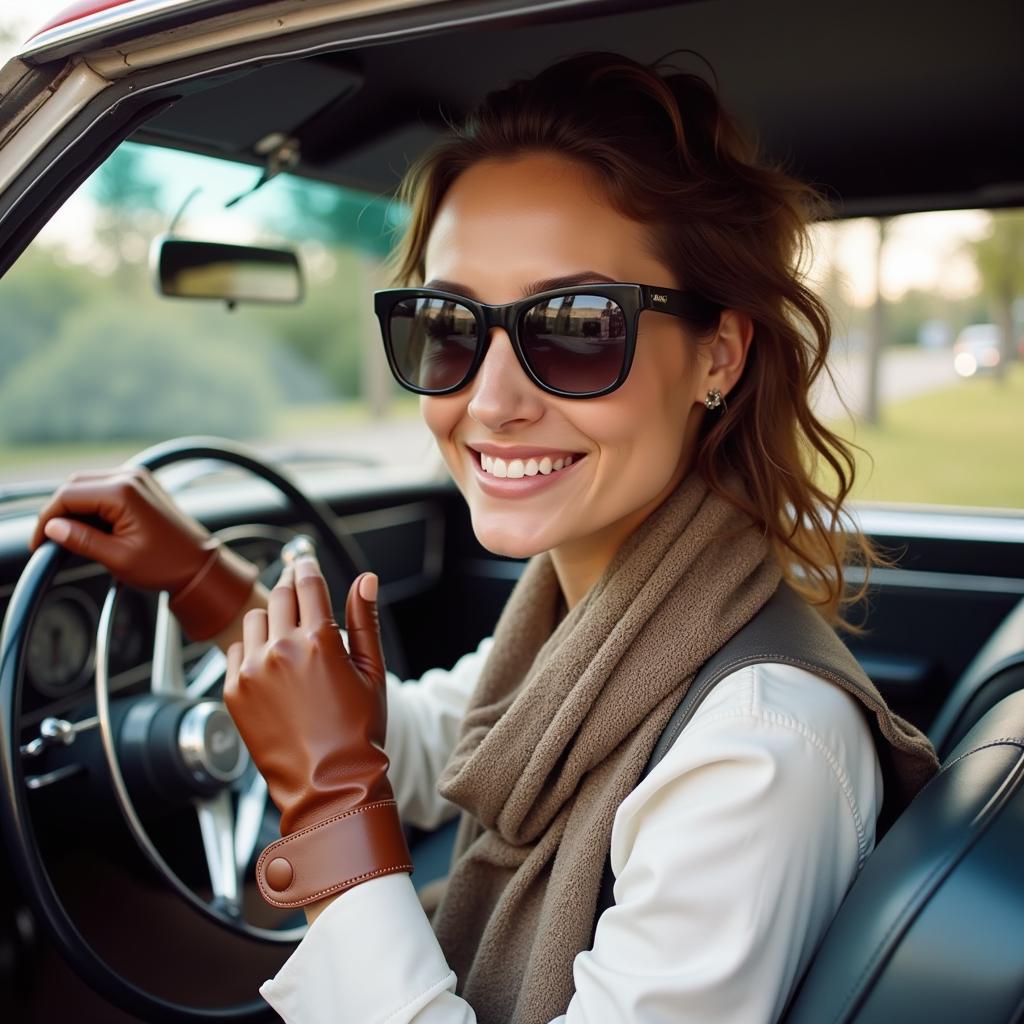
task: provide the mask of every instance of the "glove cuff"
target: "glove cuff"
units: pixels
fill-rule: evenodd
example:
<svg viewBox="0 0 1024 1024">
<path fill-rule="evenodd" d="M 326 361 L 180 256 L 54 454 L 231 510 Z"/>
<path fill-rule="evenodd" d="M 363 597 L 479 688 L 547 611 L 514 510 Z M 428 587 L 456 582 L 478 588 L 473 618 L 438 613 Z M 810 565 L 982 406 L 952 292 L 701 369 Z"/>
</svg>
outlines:
<svg viewBox="0 0 1024 1024">
<path fill-rule="evenodd" d="M 384 800 L 366 804 L 301 830 L 270 845 L 263 851 L 256 865 L 256 878 L 263 899 L 272 906 L 289 909 L 307 905 L 379 876 L 401 872 L 412 872 L 413 866 L 394 800 Z"/>
<path fill-rule="evenodd" d="M 171 598 L 169 605 L 188 637 L 194 641 L 208 640 L 221 632 L 232 622 L 249 599 L 258 575 L 258 568 L 214 538 L 207 545 L 211 554 L 188 584 Z"/>
</svg>

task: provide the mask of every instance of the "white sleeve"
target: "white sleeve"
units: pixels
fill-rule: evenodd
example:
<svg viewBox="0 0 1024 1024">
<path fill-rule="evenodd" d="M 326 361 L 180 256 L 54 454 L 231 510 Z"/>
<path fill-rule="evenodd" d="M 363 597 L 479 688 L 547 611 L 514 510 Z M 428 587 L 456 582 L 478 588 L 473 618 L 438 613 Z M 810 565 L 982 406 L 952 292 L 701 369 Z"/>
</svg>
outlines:
<svg viewBox="0 0 1024 1024">
<path fill-rule="evenodd" d="M 402 821 L 426 830 L 433 830 L 457 813 L 458 809 L 437 793 L 437 781 L 457 740 L 460 724 L 484 662 L 493 643 L 493 637 L 485 637 L 474 651 L 462 656 L 450 670 L 436 668 L 428 670 L 417 680 L 402 682 L 393 673 L 387 672 L 388 716 L 384 749 L 390 763 L 388 774 Z"/>
<path fill-rule="evenodd" d="M 600 1024 L 608 1021 L 757 1024 L 775 1021 L 874 841 L 874 824 L 881 801 L 881 775 L 871 733 L 856 701 L 833 685 L 792 666 L 759 665 L 742 668 L 719 683 L 658 766 L 624 801 L 614 819 L 611 851 L 616 903 L 600 916 L 593 946 L 574 959 L 575 991 L 566 1012 L 551 1024 Z M 366 882 L 337 898 L 320 916 L 277 976 L 259 990 L 288 1024 L 336 1024 L 349 1020 L 398 1024 L 471 1024 L 477 1019 L 471 1006 L 453 993 L 456 982 L 406 874 Z"/>
</svg>

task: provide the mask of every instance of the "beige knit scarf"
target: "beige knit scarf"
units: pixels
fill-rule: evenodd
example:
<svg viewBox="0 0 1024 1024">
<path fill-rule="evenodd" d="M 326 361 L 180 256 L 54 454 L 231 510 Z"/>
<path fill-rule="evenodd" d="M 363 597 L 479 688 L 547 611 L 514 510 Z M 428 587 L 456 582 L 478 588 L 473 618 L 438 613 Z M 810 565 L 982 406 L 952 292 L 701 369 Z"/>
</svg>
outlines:
<svg viewBox="0 0 1024 1024">
<path fill-rule="evenodd" d="M 698 669 L 767 602 L 783 576 L 762 532 L 734 504 L 711 492 L 703 478 L 692 472 L 628 538 L 587 594 L 561 621 L 562 595 L 548 552 L 530 559 L 501 614 L 456 747 L 438 785 L 443 796 L 463 808 L 451 876 L 432 923 L 441 945 L 480 1024 L 542 1024 L 565 1012 L 573 991 L 572 959 L 590 944 L 597 898 L 617 808 L 638 781 L 659 735 Z M 897 734 L 935 762 L 926 740 L 903 729 Z"/>
</svg>

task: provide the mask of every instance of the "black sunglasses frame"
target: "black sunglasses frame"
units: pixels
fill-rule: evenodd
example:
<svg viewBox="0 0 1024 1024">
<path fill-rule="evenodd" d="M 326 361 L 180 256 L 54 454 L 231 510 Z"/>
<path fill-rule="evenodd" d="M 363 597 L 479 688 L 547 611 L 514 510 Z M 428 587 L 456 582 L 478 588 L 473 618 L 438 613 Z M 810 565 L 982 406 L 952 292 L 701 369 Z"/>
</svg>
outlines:
<svg viewBox="0 0 1024 1024">
<path fill-rule="evenodd" d="M 679 317 L 702 331 L 712 329 L 724 307 L 694 292 L 630 283 L 593 283 L 541 292 L 507 304 L 495 305 L 479 302 L 459 294 L 428 288 L 394 288 L 374 291 L 374 303 L 390 368 L 399 385 L 417 394 L 441 396 L 457 392 L 471 381 L 482 363 L 491 340 L 491 328 L 501 327 L 508 333 L 519 363 L 531 381 L 547 393 L 564 398 L 592 398 L 609 394 L 621 386 L 628 377 L 635 351 L 639 316 L 642 311 L 651 310 Z M 623 364 L 615 381 L 601 390 L 586 392 L 567 392 L 547 384 L 532 369 L 524 351 L 520 336 L 520 327 L 527 312 L 534 306 L 568 295 L 591 295 L 609 299 L 618 304 L 625 316 L 626 330 Z M 390 327 L 391 313 L 399 302 L 418 298 L 432 298 L 457 302 L 473 313 L 477 327 L 477 344 L 472 361 L 463 379 L 454 386 L 443 389 L 424 389 L 410 383 L 400 374 L 393 350 Z"/>
</svg>

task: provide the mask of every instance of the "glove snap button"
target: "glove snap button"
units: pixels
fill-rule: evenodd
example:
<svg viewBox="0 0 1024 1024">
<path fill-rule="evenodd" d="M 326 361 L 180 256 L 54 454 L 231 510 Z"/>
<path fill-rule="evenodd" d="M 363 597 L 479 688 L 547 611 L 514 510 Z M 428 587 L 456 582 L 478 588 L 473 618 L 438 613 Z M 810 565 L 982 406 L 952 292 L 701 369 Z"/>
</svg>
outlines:
<svg viewBox="0 0 1024 1024">
<path fill-rule="evenodd" d="M 274 890 L 280 892 L 286 890 L 293 880 L 293 868 L 289 861 L 281 857 L 277 857 L 266 866 L 265 873 L 267 884 Z"/>
</svg>

